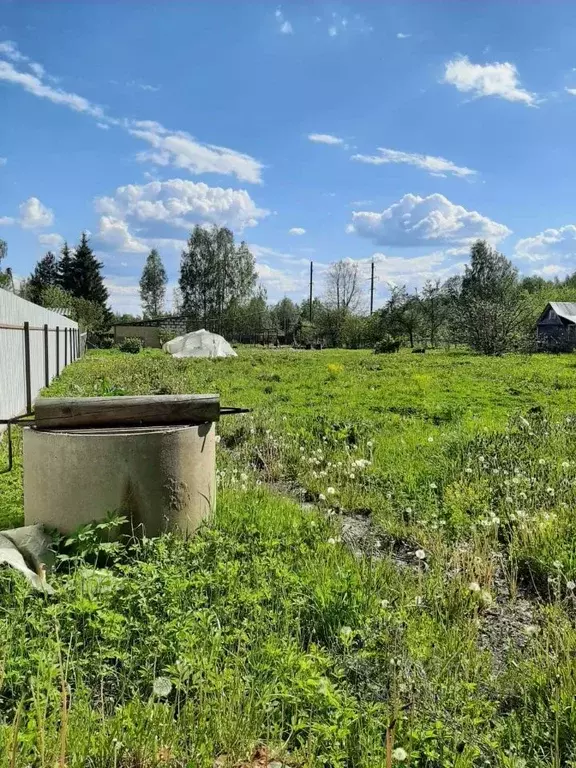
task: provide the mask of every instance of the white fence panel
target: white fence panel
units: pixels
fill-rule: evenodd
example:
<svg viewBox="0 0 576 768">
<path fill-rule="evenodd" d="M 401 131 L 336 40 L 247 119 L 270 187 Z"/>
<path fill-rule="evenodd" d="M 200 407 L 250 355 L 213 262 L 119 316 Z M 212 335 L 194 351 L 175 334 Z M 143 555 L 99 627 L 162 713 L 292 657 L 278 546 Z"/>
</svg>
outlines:
<svg viewBox="0 0 576 768">
<path fill-rule="evenodd" d="M 12 418 L 26 411 L 28 398 L 33 400 L 41 389 L 63 370 L 65 366 L 80 356 L 79 336 L 77 323 L 56 312 L 38 306 L 0 288 L 0 420 Z M 26 372 L 26 334 L 29 340 L 29 393 Z"/>
</svg>

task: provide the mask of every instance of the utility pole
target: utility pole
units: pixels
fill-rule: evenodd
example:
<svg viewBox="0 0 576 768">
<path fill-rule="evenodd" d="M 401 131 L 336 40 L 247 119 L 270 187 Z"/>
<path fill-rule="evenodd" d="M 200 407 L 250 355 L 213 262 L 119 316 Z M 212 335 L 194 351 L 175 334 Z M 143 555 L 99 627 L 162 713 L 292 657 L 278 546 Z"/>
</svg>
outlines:
<svg viewBox="0 0 576 768">
<path fill-rule="evenodd" d="M 370 300 L 370 315 L 374 314 L 373 313 L 374 291 L 374 261 L 372 261 L 371 264 L 371 277 Z"/>
<path fill-rule="evenodd" d="M 313 263 L 311 260 L 310 265 L 310 275 L 309 298 L 309 319 L 312 324 L 313 310 L 312 306 L 313 296 Z"/>
</svg>

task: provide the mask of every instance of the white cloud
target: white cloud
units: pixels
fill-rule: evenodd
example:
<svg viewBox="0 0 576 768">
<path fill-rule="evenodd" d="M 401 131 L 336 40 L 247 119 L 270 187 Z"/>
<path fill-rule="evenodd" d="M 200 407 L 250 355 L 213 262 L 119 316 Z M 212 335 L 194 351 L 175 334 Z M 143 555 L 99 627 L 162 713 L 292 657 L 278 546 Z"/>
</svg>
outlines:
<svg viewBox="0 0 576 768">
<path fill-rule="evenodd" d="M 280 6 L 275 10 L 275 17 L 279 26 L 279 30 L 281 34 L 293 34 L 293 29 L 292 25 L 289 21 L 285 19 L 283 12 Z"/>
<path fill-rule="evenodd" d="M 263 165 L 250 155 L 238 152 L 230 148 L 199 142 L 187 132 L 167 129 L 158 122 L 148 120 L 138 121 L 116 118 L 106 115 L 101 107 L 92 103 L 80 95 L 55 88 L 43 82 L 41 78 L 33 74 L 19 71 L 8 61 L 0 60 L 0 81 L 10 82 L 23 88 L 31 94 L 96 118 L 98 127 L 117 126 L 126 130 L 133 136 L 148 143 L 153 149 L 139 153 L 138 160 L 145 162 L 150 162 L 163 166 L 170 165 L 187 170 L 191 173 L 198 174 L 211 172 L 227 175 L 235 175 L 239 180 L 260 184 Z M 16 54 L 10 54 L 13 61 L 28 61 L 28 58 L 18 53 L 16 48 Z M 12 49 L 13 44 L 1 43 L 0 53 Z"/>
<path fill-rule="evenodd" d="M 46 247 L 56 249 L 60 248 L 63 244 L 64 240 L 63 236 L 57 233 L 52 233 L 48 234 L 41 234 L 37 237 L 40 244 Z"/>
<path fill-rule="evenodd" d="M 306 280 L 303 276 L 295 275 L 285 270 L 272 267 L 264 263 L 256 263 L 256 269 L 260 281 L 265 285 L 267 289 L 279 292 L 291 292 L 303 290 L 306 284 Z"/>
<path fill-rule="evenodd" d="M 473 64 L 465 55 L 446 62 L 443 82 L 453 85 L 461 92 L 471 92 L 475 97 L 488 96 L 496 96 L 509 101 L 523 103 L 529 106 L 534 106 L 536 101 L 536 95 L 520 87 L 517 68 L 514 64 L 507 62 L 500 63 L 496 62 L 484 65 Z"/>
<path fill-rule="evenodd" d="M 345 143 L 343 139 L 333 135 L 329 134 L 312 133 L 307 136 L 309 140 L 315 143 L 320 143 L 330 145 L 334 145 L 345 146 Z"/>
<path fill-rule="evenodd" d="M 127 87 L 141 90 L 151 92 L 157 92 L 160 90 L 160 86 L 156 86 L 136 81 L 130 81 L 126 83 Z"/>
<path fill-rule="evenodd" d="M 129 230 L 128 224 L 124 220 L 111 216 L 101 216 L 99 223 L 99 230 L 97 235 L 97 239 L 106 245 L 120 252 L 143 253 L 149 250 L 148 246 L 140 239 L 134 236 Z"/>
<path fill-rule="evenodd" d="M 133 282 L 133 278 L 111 277 L 104 277 L 104 283 L 109 293 L 109 301 L 114 311 L 121 313 L 127 313 L 136 315 L 140 315 L 142 311 L 139 288 L 138 284 Z"/>
<path fill-rule="evenodd" d="M 5 157 L 0 157 L 0 167 L 6 165 L 7 163 L 7 158 Z"/>
<path fill-rule="evenodd" d="M 337 27 L 333 25 L 329 27 L 328 32 L 329 36 L 333 37 L 337 36 L 338 32 L 338 31 Z"/>
<path fill-rule="evenodd" d="M 98 122 L 96 124 L 98 128 L 99 128 L 102 130 L 109 130 L 110 128 L 109 124 Z"/>
<path fill-rule="evenodd" d="M 173 179 L 166 181 L 154 181 L 141 185 L 134 184 L 117 188 L 114 196 L 98 198 L 95 202 L 96 210 L 100 213 L 120 219 L 132 218 L 142 222 L 160 222 L 188 229 L 196 223 L 211 223 L 228 226 L 238 230 L 257 225 L 258 221 L 268 215 L 268 211 L 258 208 L 246 190 L 234 190 L 229 188 L 211 187 L 201 182 L 197 183 L 181 179 Z"/>
<path fill-rule="evenodd" d="M 565 90 L 571 95 L 576 96 L 576 88 L 570 88 L 566 87 Z"/>
<path fill-rule="evenodd" d="M 543 261 L 553 258 L 571 259 L 576 258 L 576 225 L 566 225 L 558 229 L 550 228 L 532 237 L 520 239 L 517 243 L 515 249 L 515 254 L 517 258 L 533 262 Z"/>
<path fill-rule="evenodd" d="M 411 37 L 411 33 L 404 33 L 400 32 L 395 36 L 399 39 L 406 39 Z"/>
<path fill-rule="evenodd" d="M 31 197 L 27 200 L 19 205 L 20 216 L 19 221 L 21 228 L 28 229 L 40 228 L 49 226 L 53 223 L 54 217 L 52 210 L 43 205 L 37 197 Z"/>
<path fill-rule="evenodd" d="M 361 200 L 351 201 L 350 204 L 352 207 L 356 207 L 356 208 L 373 204 L 373 200 L 369 199 L 364 199 L 366 200 Z"/>
<path fill-rule="evenodd" d="M 4 226 L 8 226 L 12 225 L 16 223 L 16 221 L 13 217 L 5 216 L 0 216 L 0 225 Z"/>
<path fill-rule="evenodd" d="M 258 261 L 265 262 L 277 260 L 289 262 L 292 265 L 309 265 L 310 259 L 296 256 L 294 254 L 276 251 L 275 249 L 250 243 L 249 247 L 254 256 Z"/>
<path fill-rule="evenodd" d="M 504 225 L 497 223 L 475 211 L 469 211 L 463 207 L 452 203 L 441 194 L 433 194 L 424 198 L 417 195 L 408 194 L 380 213 L 361 211 L 352 213 L 352 221 L 347 230 L 380 244 L 402 246 L 444 245 L 469 243 L 478 238 L 484 238 L 494 243 L 509 235 L 511 231 Z"/>
<path fill-rule="evenodd" d="M 134 121 L 129 124 L 128 132 L 132 135 L 147 142 L 152 146 L 152 150 L 139 153 L 137 159 L 143 162 L 152 162 L 161 166 L 172 166 L 185 169 L 194 174 L 199 174 L 212 172 L 227 175 L 235 175 L 239 180 L 254 183 L 260 183 L 263 165 L 258 161 L 249 155 L 238 152 L 229 148 L 197 142 L 190 134 L 183 131 L 170 131 L 158 123 L 151 121 Z"/>
<path fill-rule="evenodd" d="M 357 154 L 352 156 L 352 160 L 374 165 L 389 164 L 408 164 L 427 171 L 433 175 L 442 176 L 449 174 L 462 178 L 475 175 L 476 171 L 466 167 L 461 167 L 442 157 L 425 155 L 417 153 L 410 153 L 384 148 L 378 148 L 379 155 L 367 155 Z"/>
<path fill-rule="evenodd" d="M 303 235 L 306 233 L 306 229 L 299 227 L 294 227 L 289 230 L 289 234 L 298 236 Z"/>
<path fill-rule="evenodd" d="M 565 277 L 573 271 L 568 265 L 561 266 L 561 265 L 550 264 L 538 269 L 533 270 L 531 274 L 543 277 L 549 279 L 555 277 Z"/>
<path fill-rule="evenodd" d="M 4 41 L 0 41 L 0 54 L 13 61 L 18 62 L 24 62 L 28 61 L 28 57 L 24 56 L 19 50 L 15 42 L 8 40 Z"/>
<path fill-rule="evenodd" d="M 104 116 L 103 110 L 99 107 L 90 103 L 87 99 L 76 94 L 67 92 L 61 89 L 47 85 L 36 75 L 16 70 L 13 65 L 6 61 L 0 61 L 0 80 L 18 85 L 35 96 L 46 99 L 55 104 L 66 106 L 75 111 L 86 113 L 101 120 Z"/>
</svg>

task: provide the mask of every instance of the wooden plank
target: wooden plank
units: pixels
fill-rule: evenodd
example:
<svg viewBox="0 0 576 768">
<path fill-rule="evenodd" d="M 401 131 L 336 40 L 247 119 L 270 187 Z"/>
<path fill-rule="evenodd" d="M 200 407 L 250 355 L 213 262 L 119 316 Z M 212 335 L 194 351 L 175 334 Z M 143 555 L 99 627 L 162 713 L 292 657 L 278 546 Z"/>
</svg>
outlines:
<svg viewBox="0 0 576 768">
<path fill-rule="evenodd" d="M 204 395 L 174 395 L 73 398 L 37 398 L 34 404 L 35 424 L 42 429 L 168 425 L 173 424 L 197 424 L 219 420 L 220 412 L 219 395 L 212 394 Z"/>
</svg>

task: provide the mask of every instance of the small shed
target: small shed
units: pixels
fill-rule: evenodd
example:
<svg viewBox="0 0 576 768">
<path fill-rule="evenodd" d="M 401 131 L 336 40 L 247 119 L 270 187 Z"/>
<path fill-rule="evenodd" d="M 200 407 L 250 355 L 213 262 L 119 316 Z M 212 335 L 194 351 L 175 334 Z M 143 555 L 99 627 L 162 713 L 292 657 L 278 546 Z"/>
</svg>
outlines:
<svg viewBox="0 0 576 768">
<path fill-rule="evenodd" d="M 537 324 L 537 334 L 539 347 L 547 351 L 574 351 L 576 347 L 576 302 L 549 302 L 540 317 Z"/>
</svg>

